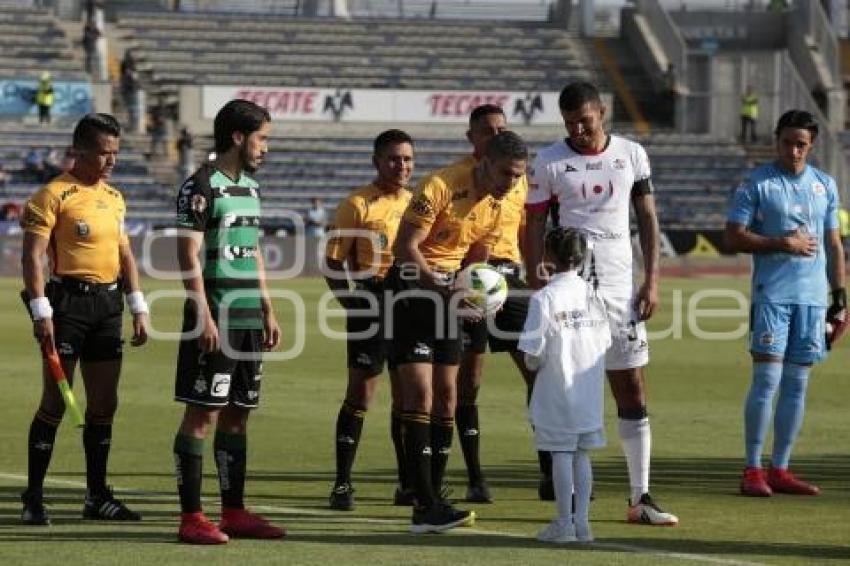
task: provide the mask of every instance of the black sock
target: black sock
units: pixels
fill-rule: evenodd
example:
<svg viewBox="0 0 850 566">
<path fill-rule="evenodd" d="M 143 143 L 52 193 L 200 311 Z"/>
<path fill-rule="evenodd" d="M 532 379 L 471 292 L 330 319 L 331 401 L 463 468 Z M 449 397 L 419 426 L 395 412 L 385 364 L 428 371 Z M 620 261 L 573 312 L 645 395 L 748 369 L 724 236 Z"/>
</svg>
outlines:
<svg viewBox="0 0 850 566">
<path fill-rule="evenodd" d="M 479 440 L 480 434 L 479 425 L 478 410 L 477 405 L 458 405 L 456 412 L 456 422 L 458 435 L 468 475 L 468 480 L 470 485 L 478 484 L 483 480 L 483 476 L 480 465 L 480 457 Z"/>
<path fill-rule="evenodd" d="M 454 418 L 448 418 L 432 417 L 431 427 L 432 467 L 432 485 L 435 491 L 441 491 L 443 484 L 443 480 L 451 449 L 454 432 Z"/>
<path fill-rule="evenodd" d="M 400 411 L 393 409 L 391 415 L 391 438 L 394 446 L 397 464 L 399 485 L 403 490 L 410 488 L 408 475 L 406 469 L 406 465 L 403 440 L 402 427 L 402 417 Z"/>
<path fill-rule="evenodd" d="M 551 453 L 547 451 L 537 451 L 538 456 L 539 468 L 542 475 L 546 478 L 552 478 L 552 460 Z"/>
<path fill-rule="evenodd" d="M 83 433 L 83 442 L 86 460 L 86 480 L 89 493 L 99 495 L 106 493 L 106 476 L 108 459 L 111 446 L 112 428 L 112 423 L 95 423 L 87 420 Z"/>
<path fill-rule="evenodd" d="M 430 508 L 435 502 L 433 485 L 431 479 L 431 426 L 429 414 L 413 412 L 404 412 L 402 416 L 403 424 L 403 442 L 406 456 L 407 468 L 410 479 L 410 485 L 413 487 L 417 502 L 420 507 Z"/>
<path fill-rule="evenodd" d="M 246 435 L 232 434 L 217 430 L 215 434 L 214 445 L 214 454 L 217 467 L 221 496 L 222 506 L 231 509 L 244 509 L 244 488 L 246 475 L 247 449 Z"/>
<path fill-rule="evenodd" d="M 203 452 L 204 440 L 177 433 L 174 442 L 174 453 L 178 491 L 182 513 L 193 513 L 201 511 L 201 492 Z"/>
<path fill-rule="evenodd" d="M 27 491 L 33 493 L 42 493 L 43 483 L 51 458 L 59 421 L 48 416 L 37 413 L 33 419 L 30 427 L 28 439 L 28 484 Z"/>
<path fill-rule="evenodd" d="M 340 409 L 336 425 L 336 483 L 351 483 L 351 471 L 361 435 L 366 409 L 352 405 L 345 401 Z"/>
</svg>

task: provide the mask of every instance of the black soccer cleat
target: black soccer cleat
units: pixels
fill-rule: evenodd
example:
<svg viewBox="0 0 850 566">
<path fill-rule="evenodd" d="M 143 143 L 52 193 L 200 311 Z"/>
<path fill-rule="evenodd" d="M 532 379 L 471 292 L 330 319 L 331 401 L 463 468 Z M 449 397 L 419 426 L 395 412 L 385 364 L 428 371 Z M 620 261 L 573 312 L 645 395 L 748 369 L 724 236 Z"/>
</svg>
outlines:
<svg viewBox="0 0 850 566">
<path fill-rule="evenodd" d="M 465 501 L 467 502 L 488 504 L 492 503 L 492 497 L 487 483 L 483 480 L 473 484 L 469 484 L 466 491 Z"/>
<path fill-rule="evenodd" d="M 437 533 L 446 531 L 457 527 L 472 526 L 475 521 L 475 513 L 472 511 L 458 510 L 449 504 L 439 502 L 428 508 L 414 508 L 410 531 L 414 534 Z"/>
<path fill-rule="evenodd" d="M 85 500 L 83 512 L 83 518 L 89 520 L 118 521 L 141 521 L 141 515 L 131 510 L 122 502 L 113 496 L 111 488 L 107 488 L 105 492 L 98 494 L 87 493 Z"/>
<path fill-rule="evenodd" d="M 555 495 L 554 484 L 551 476 L 544 476 L 540 481 L 538 487 L 538 496 L 541 501 L 555 501 Z"/>
<path fill-rule="evenodd" d="M 355 506 L 354 493 L 355 490 L 349 482 L 342 482 L 334 485 L 329 497 L 329 506 L 331 509 L 343 511 L 349 511 L 353 510 Z"/>
<path fill-rule="evenodd" d="M 28 525 L 47 526 L 52 525 L 49 516 L 43 502 L 43 497 L 41 492 L 34 492 L 26 491 L 21 494 L 21 499 L 23 506 L 21 517 L 22 522 Z"/>
</svg>

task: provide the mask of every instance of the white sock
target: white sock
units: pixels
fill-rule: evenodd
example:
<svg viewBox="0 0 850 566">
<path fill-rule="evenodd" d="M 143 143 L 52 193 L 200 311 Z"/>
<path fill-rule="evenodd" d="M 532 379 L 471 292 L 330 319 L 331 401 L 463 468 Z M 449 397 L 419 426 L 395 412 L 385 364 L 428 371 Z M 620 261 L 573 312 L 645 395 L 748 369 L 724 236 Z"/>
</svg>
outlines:
<svg viewBox="0 0 850 566">
<path fill-rule="evenodd" d="M 589 509 L 592 486 L 592 470 L 590 458 L 587 451 L 579 449 L 575 453 L 573 460 L 573 464 L 575 495 L 575 500 L 574 521 L 576 525 L 583 525 L 589 523 Z"/>
<path fill-rule="evenodd" d="M 573 512 L 572 507 L 573 479 L 573 452 L 552 452 L 552 476 L 556 500 L 556 507 L 558 515 L 558 520 L 568 524 L 572 523 Z"/>
<path fill-rule="evenodd" d="M 651 432 L 648 418 L 636 420 L 619 419 L 619 432 L 623 449 L 627 464 L 631 494 L 631 504 L 635 505 L 642 495 L 649 491 L 649 478 L 651 443 Z"/>
</svg>

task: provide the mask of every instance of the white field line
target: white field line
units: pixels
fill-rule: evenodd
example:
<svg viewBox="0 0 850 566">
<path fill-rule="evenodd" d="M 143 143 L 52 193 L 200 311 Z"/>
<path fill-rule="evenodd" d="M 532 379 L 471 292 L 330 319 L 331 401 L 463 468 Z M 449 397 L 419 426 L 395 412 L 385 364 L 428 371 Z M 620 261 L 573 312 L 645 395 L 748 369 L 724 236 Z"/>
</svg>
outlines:
<svg viewBox="0 0 850 566">
<path fill-rule="evenodd" d="M 598 541 L 581 545 L 597 549 L 618 551 L 655 556 L 662 558 L 734 566 L 762 566 L 762 563 L 723 558 L 707 555 L 692 553 L 673 552 L 642 546 Z M 321 517 L 327 522 L 371 524 L 393 526 L 405 529 L 409 525 L 408 521 L 397 519 L 383 519 L 342 515 L 337 512 L 295 507 L 260 504 L 255 504 L 250 507 L 255 510 L 287 514 Z M 526 540 L 530 538 L 528 534 L 523 534 L 473 528 L 464 528 L 456 534 L 467 533 L 488 536 Z M 176 496 L 171 492 L 158 492 L 128 488 L 115 488 L 115 493 L 120 493 L 147 496 Z M 85 482 L 70 480 L 56 479 L 48 477 L 45 481 L 50 484 L 85 489 Z M 0 472 L 0 479 L 23 482 L 28 479 L 25 475 Z M 218 499 L 213 500 L 205 499 L 206 504 L 218 505 Z"/>
</svg>

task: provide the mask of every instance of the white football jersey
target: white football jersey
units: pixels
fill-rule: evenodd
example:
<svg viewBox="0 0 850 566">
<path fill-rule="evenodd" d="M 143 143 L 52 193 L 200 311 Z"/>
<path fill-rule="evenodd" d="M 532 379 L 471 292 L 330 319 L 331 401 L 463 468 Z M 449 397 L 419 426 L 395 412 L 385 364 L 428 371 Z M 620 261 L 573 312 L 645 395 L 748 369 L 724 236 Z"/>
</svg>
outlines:
<svg viewBox="0 0 850 566">
<path fill-rule="evenodd" d="M 555 446 L 562 444 L 564 435 L 592 432 L 603 429 L 603 402 L 606 351 L 612 342 L 604 305 L 584 279 L 572 271 L 555 275 L 546 286 L 531 297 L 528 314 L 517 349 L 540 359 L 541 363 L 536 376 L 529 407 L 529 417 L 534 427 L 538 445 Z"/>
<path fill-rule="evenodd" d="M 649 179 L 651 172 L 648 158 L 642 145 L 622 137 L 611 135 L 605 148 L 597 154 L 580 154 L 564 139 L 539 151 L 529 172 L 530 183 L 526 204 L 528 210 L 545 210 L 552 201 L 559 204 L 559 225 L 583 230 L 592 242 L 596 272 L 601 290 L 611 294 L 631 296 L 633 279 L 632 268 L 633 259 L 629 226 L 629 211 L 633 185 L 637 182 Z"/>
</svg>

